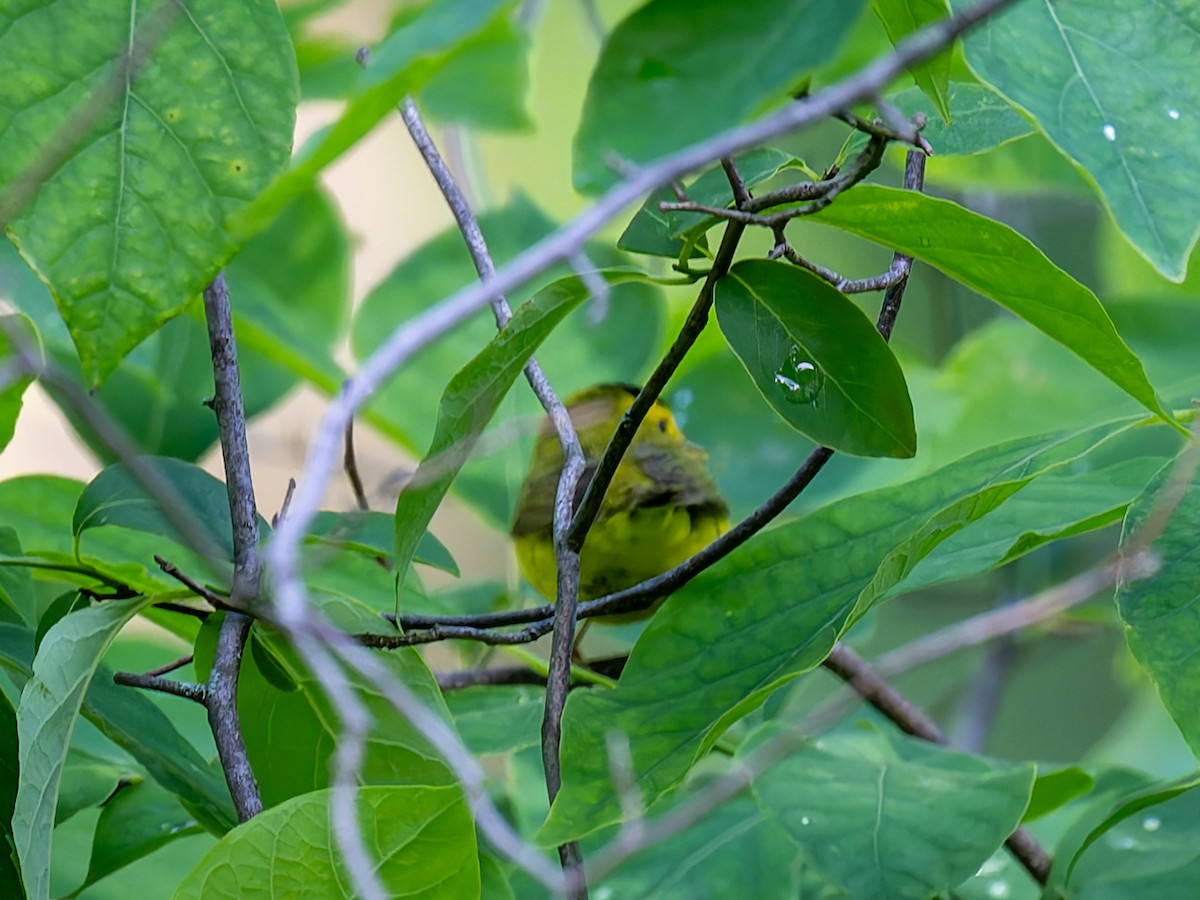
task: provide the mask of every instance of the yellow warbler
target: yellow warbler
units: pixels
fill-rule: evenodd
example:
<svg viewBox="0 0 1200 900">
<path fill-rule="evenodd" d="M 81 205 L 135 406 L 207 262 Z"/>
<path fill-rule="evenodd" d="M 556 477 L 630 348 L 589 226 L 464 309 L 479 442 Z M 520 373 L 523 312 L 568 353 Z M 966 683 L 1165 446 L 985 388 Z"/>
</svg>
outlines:
<svg viewBox="0 0 1200 900">
<path fill-rule="evenodd" d="M 708 471 L 706 452 L 686 440 L 666 405 L 658 400 L 647 414 L 611 481 L 600 510 L 581 551 L 580 598 L 587 600 L 629 587 L 672 568 L 714 540 L 729 527 L 728 507 Z M 520 493 L 512 529 L 519 565 L 528 581 L 547 598 L 555 598 L 557 569 L 552 540 L 553 505 L 564 457 L 556 434 L 548 418 L 543 424 L 537 440 L 531 466 Z M 575 497 L 578 502 L 591 479 L 599 459 L 618 424 L 638 393 L 637 387 L 621 384 L 604 384 L 575 393 L 566 403 L 586 458 L 586 468 Z M 616 622 L 647 613 L 608 617 Z"/>
</svg>

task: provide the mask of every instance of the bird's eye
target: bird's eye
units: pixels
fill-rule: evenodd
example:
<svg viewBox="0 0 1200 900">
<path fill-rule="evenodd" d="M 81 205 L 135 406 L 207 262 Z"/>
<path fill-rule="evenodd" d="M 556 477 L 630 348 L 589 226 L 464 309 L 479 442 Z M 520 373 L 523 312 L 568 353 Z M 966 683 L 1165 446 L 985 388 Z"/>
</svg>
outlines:
<svg viewBox="0 0 1200 900">
<path fill-rule="evenodd" d="M 661 432 L 666 432 L 668 427 L 666 419 L 660 419 L 658 422 L 658 427 Z"/>
</svg>

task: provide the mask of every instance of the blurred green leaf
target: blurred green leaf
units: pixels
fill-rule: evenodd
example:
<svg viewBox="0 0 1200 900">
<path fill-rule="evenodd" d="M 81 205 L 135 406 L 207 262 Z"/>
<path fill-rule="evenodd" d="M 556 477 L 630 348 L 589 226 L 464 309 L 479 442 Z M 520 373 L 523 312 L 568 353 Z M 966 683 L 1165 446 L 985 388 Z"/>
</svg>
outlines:
<svg viewBox="0 0 1200 900">
<path fill-rule="evenodd" d="M 1023 822 L 1033 821 L 1092 791 L 1096 783 L 1095 778 L 1086 771 L 1076 766 L 1068 766 L 1043 772 L 1039 765 L 1037 778 L 1034 784 L 1028 806 L 1022 818 Z"/>
<path fill-rule="evenodd" d="M 863 0 L 850 0 L 834 4 L 810 0 L 745 0 L 737 5 L 714 0 L 650 0 L 617 25 L 608 36 L 590 80 L 581 123 L 575 139 L 574 183 L 582 193 L 598 193 L 619 179 L 611 161 L 615 158 L 626 164 L 642 164 L 744 121 L 765 108 L 785 103 L 806 77 L 835 57 L 866 4 Z M 762 23 L 772 23 L 766 43 Z"/>
<path fill-rule="evenodd" d="M 73 746 L 68 749 L 65 765 L 62 772 L 55 817 L 56 826 L 82 811 L 102 804 L 119 789 L 122 785 L 141 780 L 142 775 L 136 767 Z"/>
<path fill-rule="evenodd" d="M 6 370 L 0 395 L 0 450 L 6 447 L 12 439 L 23 404 L 23 394 L 34 380 L 32 374 L 25 371 L 23 367 L 10 376 Z M 12 335 L 34 348 L 38 348 L 39 339 L 32 318 L 23 314 L 0 316 L 0 367 L 7 369 L 8 364 L 16 364 L 13 352 Z"/>
<path fill-rule="evenodd" d="M 1097 897 L 1114 900 L 1134 894 L 1167 898 L 1186 898 L 1193 892 L 1200 869 L 1200 826 L 1200 791 L 1196 791 L 1200 778 L 1192 774 L 1165 784 L 1158 784 L 1128 792 L 1109 807 L 1098 803 L 1095 807 L 1104 817 L 1087 831 L 1092 817 L 1084 816 L 1067 838 L 1087 833 L 1077 848 L 1073 841 L 1057 856 L 1051 882 L 1066 897 Z M 1132 817 L 1144 811 L 1150 812 L 1136 820 Z"/>
<path fill-rule="evenodd" d="M 9 87 L 0 117 L 0 184 L 29 186 L 6 197 L 3 219 L 23 256 L 52 289 L 78 349 L 87 381 L 94 386 L 110 374 L 126 353 L 190 303 L 236 249 L 225 224 L 288 163 L 299 87 L 290 42 L 274 1 L 258 0 L 229 7 L 218 0 L 198 0 L 183 13 L 165 2 L 142 5 L 79 0 L 73 3 L 38 2 L 0 13 L 0 80 Z"/>
<path fill-rule="evenodd" d="M 322 543 L 338 547 L 345 547 L 390 560 L 395 548 L 394 516 L 381 512 L 363 511 L 338 512 L 320 511 L 314 518 L 309 528 L 309 535 Z M 430 532 L 426 531 L 420 538 L 414 551 L 413 561 L 456 576 L 460 574 L 457 564 L 447 548 Z"/>
<path fill-rule="evenodd" d="M 906 593 L 935 584 L 958 580 L 989 571 L 1020 557 L 1045 544 L 1112 524 L 1120 520 L 1133 499 L 1138 496 L 1162 465 L 1160 457 L 1133 458 L 1095 471 L 1066 470 L 1047 474 L 1013 497 L 999 509 L 947 539 L 922 560 L 895 589 L 895 594 Z"/>
<path fill-rule="evenodd" d="M 17 709 L 21 777 L 13 819 L 13 831 L 23 877 L 30 896 L 39 899 L 49 895 L 51 839 L 60 787 L 72 731 L 91 681 L 103 655 L 121 627 L 149 603 L 149 599 L 140 597 L 129 600 L 115 600 L 72 614 L 54 626 L 41 645 Z"/>
<path fill-rule="evenodd" d="M 593 893 L 614 897 L 652 897 L 656 900 L 688 900 L 745 897 L 760 900 L 790 900 L 811 895 L 800 889 L 801 857 L 772 814 L 759 808 L 751 796 L 733 798 L 705 815 L 690 828 L 656 845 L 653 852 L 638 854 L 597 885 Z"/>
<path fill-rule="evenodd" d="M 1150 5 L 1134 0 L 1100 4 L 1021 4 L 983 23 L 964 37 L 964 55 L 977 75 L 1029 115 L 1063 153 L 1088 175 L 1125 236 L 1159 271 L 1176 282 L 1184 279 L 1186 259 L 1200 232 L 1200 191 L 1193 176 L 1193 149 L 1200 140 L 1200 106 L 1193 76 L 1195 55 L 1200 51 L 1200 10 L 1189 0 L 1166 0 Z M 956 8 L 967 6 L 966 0 L 953 0 Z"/>
<path fill-rule="evenodd" d="M 1006 763 L 940 748 L 918 739 L 871 730 L 827 735 L 804 745 L 754 779 L 754 791 L 759 803 L 801 848 L 806 858 L 847 888 L 850 896 L 923 899 L 954 886 L 974 873 L 1016 828 L 1029 801 L 1035 774 L 1032 764 Z M 755 738 L 763 741 L 778 729 L 768 729 Z"/>
<path fill-rule="evenodd" d="M 622 730 L 630 740 L 634 771 L 648 806 L 676 784 L 731 724 L 759 706 L 773 690 L 820 664 L 843 631 L 877 602 L 940 541 L 996 507 L 1038 476 L 1080 457 L 1132 424 L 1129 420 L 1080 431 L 1020 440 L 982 451 L 921 479 L 838 501 L 799 520 L 760 533 L 732 555 L 682 588 L 658 610 L 637 642 L 615 690 L 572 693 L 563 720 L 563 785 L 538 840 L 551 845 L 584 835 L 620 819 L 620 808 L 611 790 L 603 734 Z"/>
<path fill-rule="evenodd" d="M 546 287 L 518 309 L 503 330 L 451 380 L 442 396 L 434 437 L 420 466 L 400 495 L 395 512 L 395 568 L 403 580 L 421 537 L 470 451 L 533 353 L 572 309 L 590 296 L 590 288 L 581 277 L 573 276 Z M 618 271 L 597 273 L 611 283 L 635 279 L 637 274 Z"/>
<path fill-rule="evenodd" d="M 256 655 L 251 657 L 254 665 L 243 665 L 238 702 L 247 750 L 266 807 L 276 806 L 302 794 L 331 786 L 332 756 L 342 735 L 338 711 L 315 676 L 307 670 L 284 640 L 261 625 L 256 625 L 256 638 L 296 689 L 282 691 L 259 671 Z M 455 778 L 441 759 L 408 721 L 397 714 L 387 699 L 367 680 L 355 675 L 351 681 L 372 718 L 372 730 L 366 735 L 365 756 L 358 777 L 363 785 L 449 785 Z M 447 714 L 432 674 L 411 647 L 377 654 L 376 659 L 435 713 Z M 375 621 L 380 627 L 386 624 L 367 608 L 359 609 L 360 629 L 365 631 Z M 287 752 L 280 752 L 279 735 L 287 735 Z"/>
<path fill-rule="evenodd" d="M 540 744 L 540 728 L 544 705 L 544 689 L 525 685 L 496 685 L 446 692 L 445 699 L 457 731 L 472 753 L 479 755 L 508 753 Z"/>
<path fill-rule="evenodd" d="M 525 105 L 529 86 L 529 37 L 514 16 L 496 18 L 486 29 L 465 45 L 419 90 L 419 104 L 431 120 L 462 124 L 482 130 L 509 131 L 528 131 L 533 124 Z"/>
<path fill-rule="evenodd" d="M 6 694 L 0 690 L 0 893 L 15 900 L 24 900 L 25 892 L 15 851 L 13 831 L 11 822 L 20 778 L 19 751 L 16 712 Z"/>
<path fill-rule="evenodd" d="M 16 565 L 3 565 L 3 559 L 19 559 L 24 557 L 18 534 L 11 526 L 0 526 L 0 620 L 25 625 L 33 624 L 37 618 L 37 602 L 30 567 Z"/>
<path fill-rule="evenodd" d="M 107 467 L 84 488 L 74 512 L 72 530 L 77 537 L 89 529 L 112 525 L 163 536 L 183 545 L 188 544 L 161 510 L 159 505 L 125 463 L 116 463 Z M 183 505 L 183 511 L 192 516 L 195 527 L 207 536 L 232 559 L 233 553 L 232 527 L 229 518 L 229 502 L 225 485 L 206 471 L 191 463 L 164 457 L 142 457 L 141 461 L 163 483 L 176 492 Z M 267 523 L 259 516 L 259 533 L 265 536 L 269 531 Z"/>
<path fill-rule="evenodd" d="M 738 262 L 716 288 L 716 312 L 722 331 L 759 391 L 784 420 L 817 443 L 852 454 L 871 456 L 911 457 L 916 451 L 916 435 L 911 402 L 900 366 L 871 321 L 847 297 L 811 273 L 786 263 L 757 260 Z"/>
<path fill-rule="evenodd" d="M 81 888 L 93 884 L 124 867 L 154 852 L 175 839 L 200 832 L 201 828 L 174 796 L 152 782 L 143 781 L 122 788 L 106 803 L 97 823 L 88 871 Z"/>
<path fill-rule="evenodd" d="M 931 23 L 947 17 L 950 13 L 946 0 L 870 0 L 873 10 L 883 24 L 890 41 L 895 45 L 908 35 Z M 921 92 L 935 105 L 942 119 L 948 124 L 952 121 L 948 100 L 949 78 L 953 51 L 949 47 L 924 62 L 912 67 L 909 71 Z"/>
<path fill-rule="evenodd" d="M 352 147 L 397 106 L 405 96 L 416 92 L 465 44 L 513 7 L 515 0 L 440 0 L 426 6 L 418 15 L 394 31 L 371 52 L 369 65 L 359 75 L 356 85 L 340 118 L 296 160 L 291 169 L 276 179 L 234 222 L 235 232 L 244 239 L 270 224 L 290 200 L 311 187 L 322 170 Z"/>
<path fill-rule="evenodd" d="M 330 827 L 330 791 L 311 792 L 260 814 L 232 831 L 206 855 L 173 894 L 175 900 L 235 896 L 247 899 L 315 895 L 326 899 L 358 897 Z M 452 900 L 480 895 L 474 822 L 458 786 L 363 787 L 357 792 L 359 816 L 368 855 L 374 862 L 376 873 L 391 896 L 415 896 Z"/>
<path fill-rule="evenodd" d="M 1118 585 L 1116 601 L 1131 651 L 1147 670 L 1165 706 L 1194 752 L 1200 755 L 1200 661 L 1195 652 L 1200 643 L 1200 543 L 1200 476 L 1192 472 L 1189 480 L 1179 484 L 1179 478 L 1188 476 L 1186 457 L 1164 467 L 1160 473 L 1132 504 L 1123 525 L 1121 543 L 1128 553 L 1147 539 L 1138 532 L 1148 521 L 1169 512 L 1167 522 L 1149 526 L 1163 531 L 1151 543 L 1160 567 L 1150 578 L 1126 578 Z"/>
<path fill-rule="evenodd" d="M 1011 228 L 947 201 L 915 192 L 861 184 L 812 217 L 817 221 L 832 225 L 914 256 L 1003 306 L 1063 344 L 1154 413 L 1173 423 L 1170 414 L 1163 408 L 1138 359 L 1122 339 L 1094 294 L 1051 262 L 1040 250 Z"/>
</svg>

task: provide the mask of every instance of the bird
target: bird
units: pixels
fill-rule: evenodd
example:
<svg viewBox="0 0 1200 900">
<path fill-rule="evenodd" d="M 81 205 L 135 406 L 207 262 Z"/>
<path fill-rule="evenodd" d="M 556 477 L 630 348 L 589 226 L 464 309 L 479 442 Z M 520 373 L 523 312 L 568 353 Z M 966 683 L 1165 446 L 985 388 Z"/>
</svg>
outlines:
<svg viewBox="0 0 1200 900">
<path fill-rule="evenodd" d="M 588 600 L 627 588 L 669 570 L 709 544 L 729 529 L 729 509 L 709 471 L 707 452 L 686 439 L 666 403 L 657 399 L 640 425 L 609 486 L 580 554 L 579 599 Z M 539 430 L 528 474 L 520 490 L 511 529 L 519 566 L 528 582 L 547 599 L 555 599 L 557 588 L 557 566 L 553 543 L 553 507 L 564 461 L 560 441 L 548 416 Z M 565 403 L 585 457 L 585 469 L 577 485 L 574 502 L 577 507 L 618 424 L 640 390 L 635 384 L 608 383 L 587 388 L 569 397 Z M 600 622 L 623 622 L 651 615 L 654 607 L 641 612 L 600 617 Z"/>
</svg>

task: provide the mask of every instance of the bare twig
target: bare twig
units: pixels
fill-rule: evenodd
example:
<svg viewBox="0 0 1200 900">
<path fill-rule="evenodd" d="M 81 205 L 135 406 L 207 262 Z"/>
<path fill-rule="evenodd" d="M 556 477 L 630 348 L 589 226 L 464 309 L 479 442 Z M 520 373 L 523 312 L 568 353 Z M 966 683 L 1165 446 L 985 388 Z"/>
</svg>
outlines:
<svg viewBox="0 0 1200 900">
<path fill-rule="evenodd" d="M 753 198 L 746 195 L 741 204 L 733 208 L 712 206 L 689 201 L 660 203 L 659 208 L 664 211 L 684 211 L 697 212 L 739 223 L 764 227 L 774 231 L 795 218 L 814 214 L 830 205 L 843 192 L 858 183 L 879 166 L 887 145 L 887 138 L 873 135 L 851 165 L 820 181 L 799 183 Z M 788 207 L 775 213 L 765 214 L 757 211 L 806 200 L 802 205 Z"/>
<path fill-rule="evenodd" d="M 230 601 L 244 609 L 251 609 L 258 598 L 261 567 L 258 549 L 258 520 L 245 427 L 245 414 L 228 291 L 223 274 L 219 274 L 204 292 L 204 304 L 214 374 L 215 394 L 212 406 L 217 416 L 231 518 L 234 550 L 234 569 Z M 264 809 L 256 780 L 249 762 L 237 707 L 237 687 L 244 647 L 253 622 L 245 613 L 229 611 L 221 624 L 208 685 L 208 719 L 240 822 L 245 821 Z"/>
<path fill-rule="evenodd" d="M 185 656 L 157 668 L 150 670 L 144 674 L 151 676 L 163 676 L 192 663 L 195 658 L 191 653 Z"/>
<path fill-rule="evenodd" d="M 576 486 L 584 470 L 585 459 L 568 412 L 553 390 L 536 359 L 531 357 L 524 369 L 526 379 L 552 421 L 562 448 L 564 463 L 556 495 L 553 526 L 558 574 L 558 595 L 542 736 L 543 759 L 549 796 L 552 802 L 561 784 L 559 765 L 560 723 L 570 679 L 570 659 L 574 641 L 579 578 L 578 548 L 570 548 L 563 536 L 570 522 Z M 480 278 L 484 283 L 495 277 L 495 267 L 476 217 L 431 137 L 412 98 L 406 98 L 401 105 L 401 113 L 409 132 L 448 203 L 458 225 Z M 497 293 L 490 301 L 497 327 L 503 329 L 512 317 L 511 309 L 502 293 Z M 577 844 L 567 844 L 559 849 L 564 868 L 580 871 L 581 857 Z M 607 295 L 607 284 L 593 272 L 589 284 L 586 272 L 592 270 L 585 261 L 585 274 L 580 274 L 596 301 Z M 586 897 L 586 889 L 575 896 Z"/>
<path fill-rule="evenodd" d="M 120 685 L 151 690 L 184 698 L 205 705 L 209 702 L 207 685 L 176 681 L 162 677 L 156 672 L 141 674 L 118 671 L 113 674 L 113 681 Z"/>
<path fill-rule="evenodd" d="M 358 467 L 355 449 L 354 436 L 354 422 L 352 418 L 346 427 L 344 441 L 343 467 L 353 491 L 358 509 L 362 511 L 368 511 L 370 506 Z M 294 489 L 295 482 L 291 481 L 293 486 L 289 491 L 289 500 Z"/>
<path fill-rule="evenodd" d="M 153 557 L 163 572 L 181 583 L 196 595 L 209 603 L 216 608 L 225 610 L 233 609 L 228 599 L 219 595 L 207 587 L 201 584 L 183 572 L 175 565 L 157 554 Z"/>
</svg>

